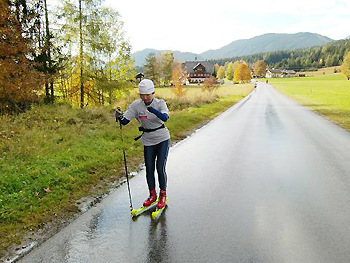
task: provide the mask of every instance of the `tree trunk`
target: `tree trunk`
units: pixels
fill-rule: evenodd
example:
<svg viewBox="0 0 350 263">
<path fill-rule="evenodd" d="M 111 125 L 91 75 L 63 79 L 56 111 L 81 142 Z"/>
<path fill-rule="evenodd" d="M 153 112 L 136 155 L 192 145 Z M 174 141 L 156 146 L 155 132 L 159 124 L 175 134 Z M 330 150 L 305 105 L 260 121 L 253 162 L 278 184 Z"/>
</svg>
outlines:
<svg viewBox="0 0 350 263">
<path fill-rule="evenodd" d="M 81 94 L 80 101 L 81 99 L 80 107 L 83 108 L 84 106 L 84 91 L 83 72 L 83 42 L 82 23 L 82 2 L 83 1 L 79 0 L 79 27 L 80 45 L 80 90 Z"/>
<path fill-rule="evenodd" d="M 52 80 L 50 83 L 51 97 L 51 103 L 54 103 L 55 98 L 54 93 L 54 84 Z"/>
<path fill-rule="evenodd" d="M 48 82 L 45 82 L 45 95 L 46 95 L 45 99 L 45 103 L 48 103 L 49 101 L 50 95 L 50 91 Z"/>
<path fill-rule="evenodd" d="M 44 0 L 45 20 L 45 33 L 46 37 L 45 42 L 45 47 L 47 56 L 47 60 L 45 63 L 49 64 L 47 68 L 50 70 L 52 68 L 51 53 L 51 45 L 50 40 L 51 36 L 50 34 L 49 23 L 47 5 L 47 0 Z M 54 101 L 54 88 L 53 81 L 51 81 L 50 84 L 50 91 L 49 88 L 49 83 L 47 83 L 45 84 L 46 90 L 46 94 L 48 102 L 53 103 Z"/>
</svg>

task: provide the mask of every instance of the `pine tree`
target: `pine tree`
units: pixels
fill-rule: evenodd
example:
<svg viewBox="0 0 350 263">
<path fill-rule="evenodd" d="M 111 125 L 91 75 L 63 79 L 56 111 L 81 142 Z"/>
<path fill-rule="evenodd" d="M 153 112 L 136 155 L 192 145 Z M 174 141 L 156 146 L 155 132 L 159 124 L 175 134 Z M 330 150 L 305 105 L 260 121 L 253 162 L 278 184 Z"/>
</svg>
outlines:
<svg viewBox="0 0 350 263">
<path fill-rule="evenodd" d="M 161 74 L 160 69 L 160 65 L 159 61 L 154 53 L 149 53 L 147 57 L 146 58 L 144 66 L 144 71 L 145 77 L 152 80 L 156 86 L 159 86 L 159 81 Z"/>
</svg>

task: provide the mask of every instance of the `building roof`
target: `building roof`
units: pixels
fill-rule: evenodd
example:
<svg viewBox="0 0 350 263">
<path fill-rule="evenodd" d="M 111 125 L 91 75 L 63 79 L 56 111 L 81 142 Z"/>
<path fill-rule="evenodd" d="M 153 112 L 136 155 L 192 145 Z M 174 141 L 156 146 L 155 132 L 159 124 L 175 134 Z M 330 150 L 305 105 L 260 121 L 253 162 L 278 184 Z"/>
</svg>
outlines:
<svg viewBox="0 0 350 263">
<path fill-rule="evenodd" d="M 213 66 L 210 62 L 206 61 L 186 61 L 186 62 L 182 64 L 186 67 L 187 71 L 187 73 L 194 73 L 194 69 L 198 67 L 200 64 L 204 66 L 206 71 L 211 74 L 213 70 Z"/>
<path fill-rule="evenodd" d="M 290 74 L 294 74 L 297 73 L 293 70 L 283 70 L 283 73 Z"/>
<path fill-rule="evenodd" d="M 281 73 L 290 74 L 294 74 L 297 73 L 293 70 L 286 70 L 276 69 L 272 68 L 274 69 L 269 69 L 267 70 L 271 73 Z"/>
<path fill-rule="evenodd" d="M 269 72 L 274 73 L 282 73 L 282 70 L 280 69 L 276 69 L 272 68 L 274 69 L 268 69 Z"/>
</svg>

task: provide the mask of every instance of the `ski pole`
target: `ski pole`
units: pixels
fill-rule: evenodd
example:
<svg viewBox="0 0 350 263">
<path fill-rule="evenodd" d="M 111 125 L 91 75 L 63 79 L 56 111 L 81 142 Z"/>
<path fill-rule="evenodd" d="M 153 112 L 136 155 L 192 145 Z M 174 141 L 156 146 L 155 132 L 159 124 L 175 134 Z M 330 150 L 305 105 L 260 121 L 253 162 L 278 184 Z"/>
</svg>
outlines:
<svg viewBox="0 0 350 263">
<path fill-rule="evenodd" d="M 122 149 L 123 153 L 124 164 L 126 177 L 127 181 L 127 186 L 129 195 L 130 207 L 131 212 L 133 209 L 131 193 L 130 188 L 128 172 L 127 165 L 126 155 L 124 147 L 124 142 L 123 138 L 122 125 L 121 121 L 119 120 L 121 135 L 121 140 L 123 145 Z M 116 109 L 119 111 L 120 111 L 120 108 Z"/>
</svg>

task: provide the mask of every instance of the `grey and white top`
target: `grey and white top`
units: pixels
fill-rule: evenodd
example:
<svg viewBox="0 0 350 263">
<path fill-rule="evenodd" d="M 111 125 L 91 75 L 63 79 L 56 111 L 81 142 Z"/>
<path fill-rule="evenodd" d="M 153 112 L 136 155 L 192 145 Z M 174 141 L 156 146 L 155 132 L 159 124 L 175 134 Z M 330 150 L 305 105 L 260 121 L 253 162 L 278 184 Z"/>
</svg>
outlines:
<svg viewBox="0 0 350 263">
<path fill-rule="evenodd" d="M 168 108 L 164 100 L 155 98 L 153 98 L 152 103 L 146 106 L 144 102 L 140 99 L 136 100 L 130 104 L 123 116 L 130 121 L 132 118 L 136 118 L 143 128 L 148 129 L 154 129 L 160 127 L 164 122 L 155 115 L 147 110 L 147 107 L 152 107 L 159 111 L 162 113 L 170 114 Z M 164 141 L 170 139 L 170 134 L 168 128 L 164 128 L 151 132 L 145 132 L 142 136 L 142 141 L 145 146 L 150 146 L 155 145 Z"/>
</svg>

